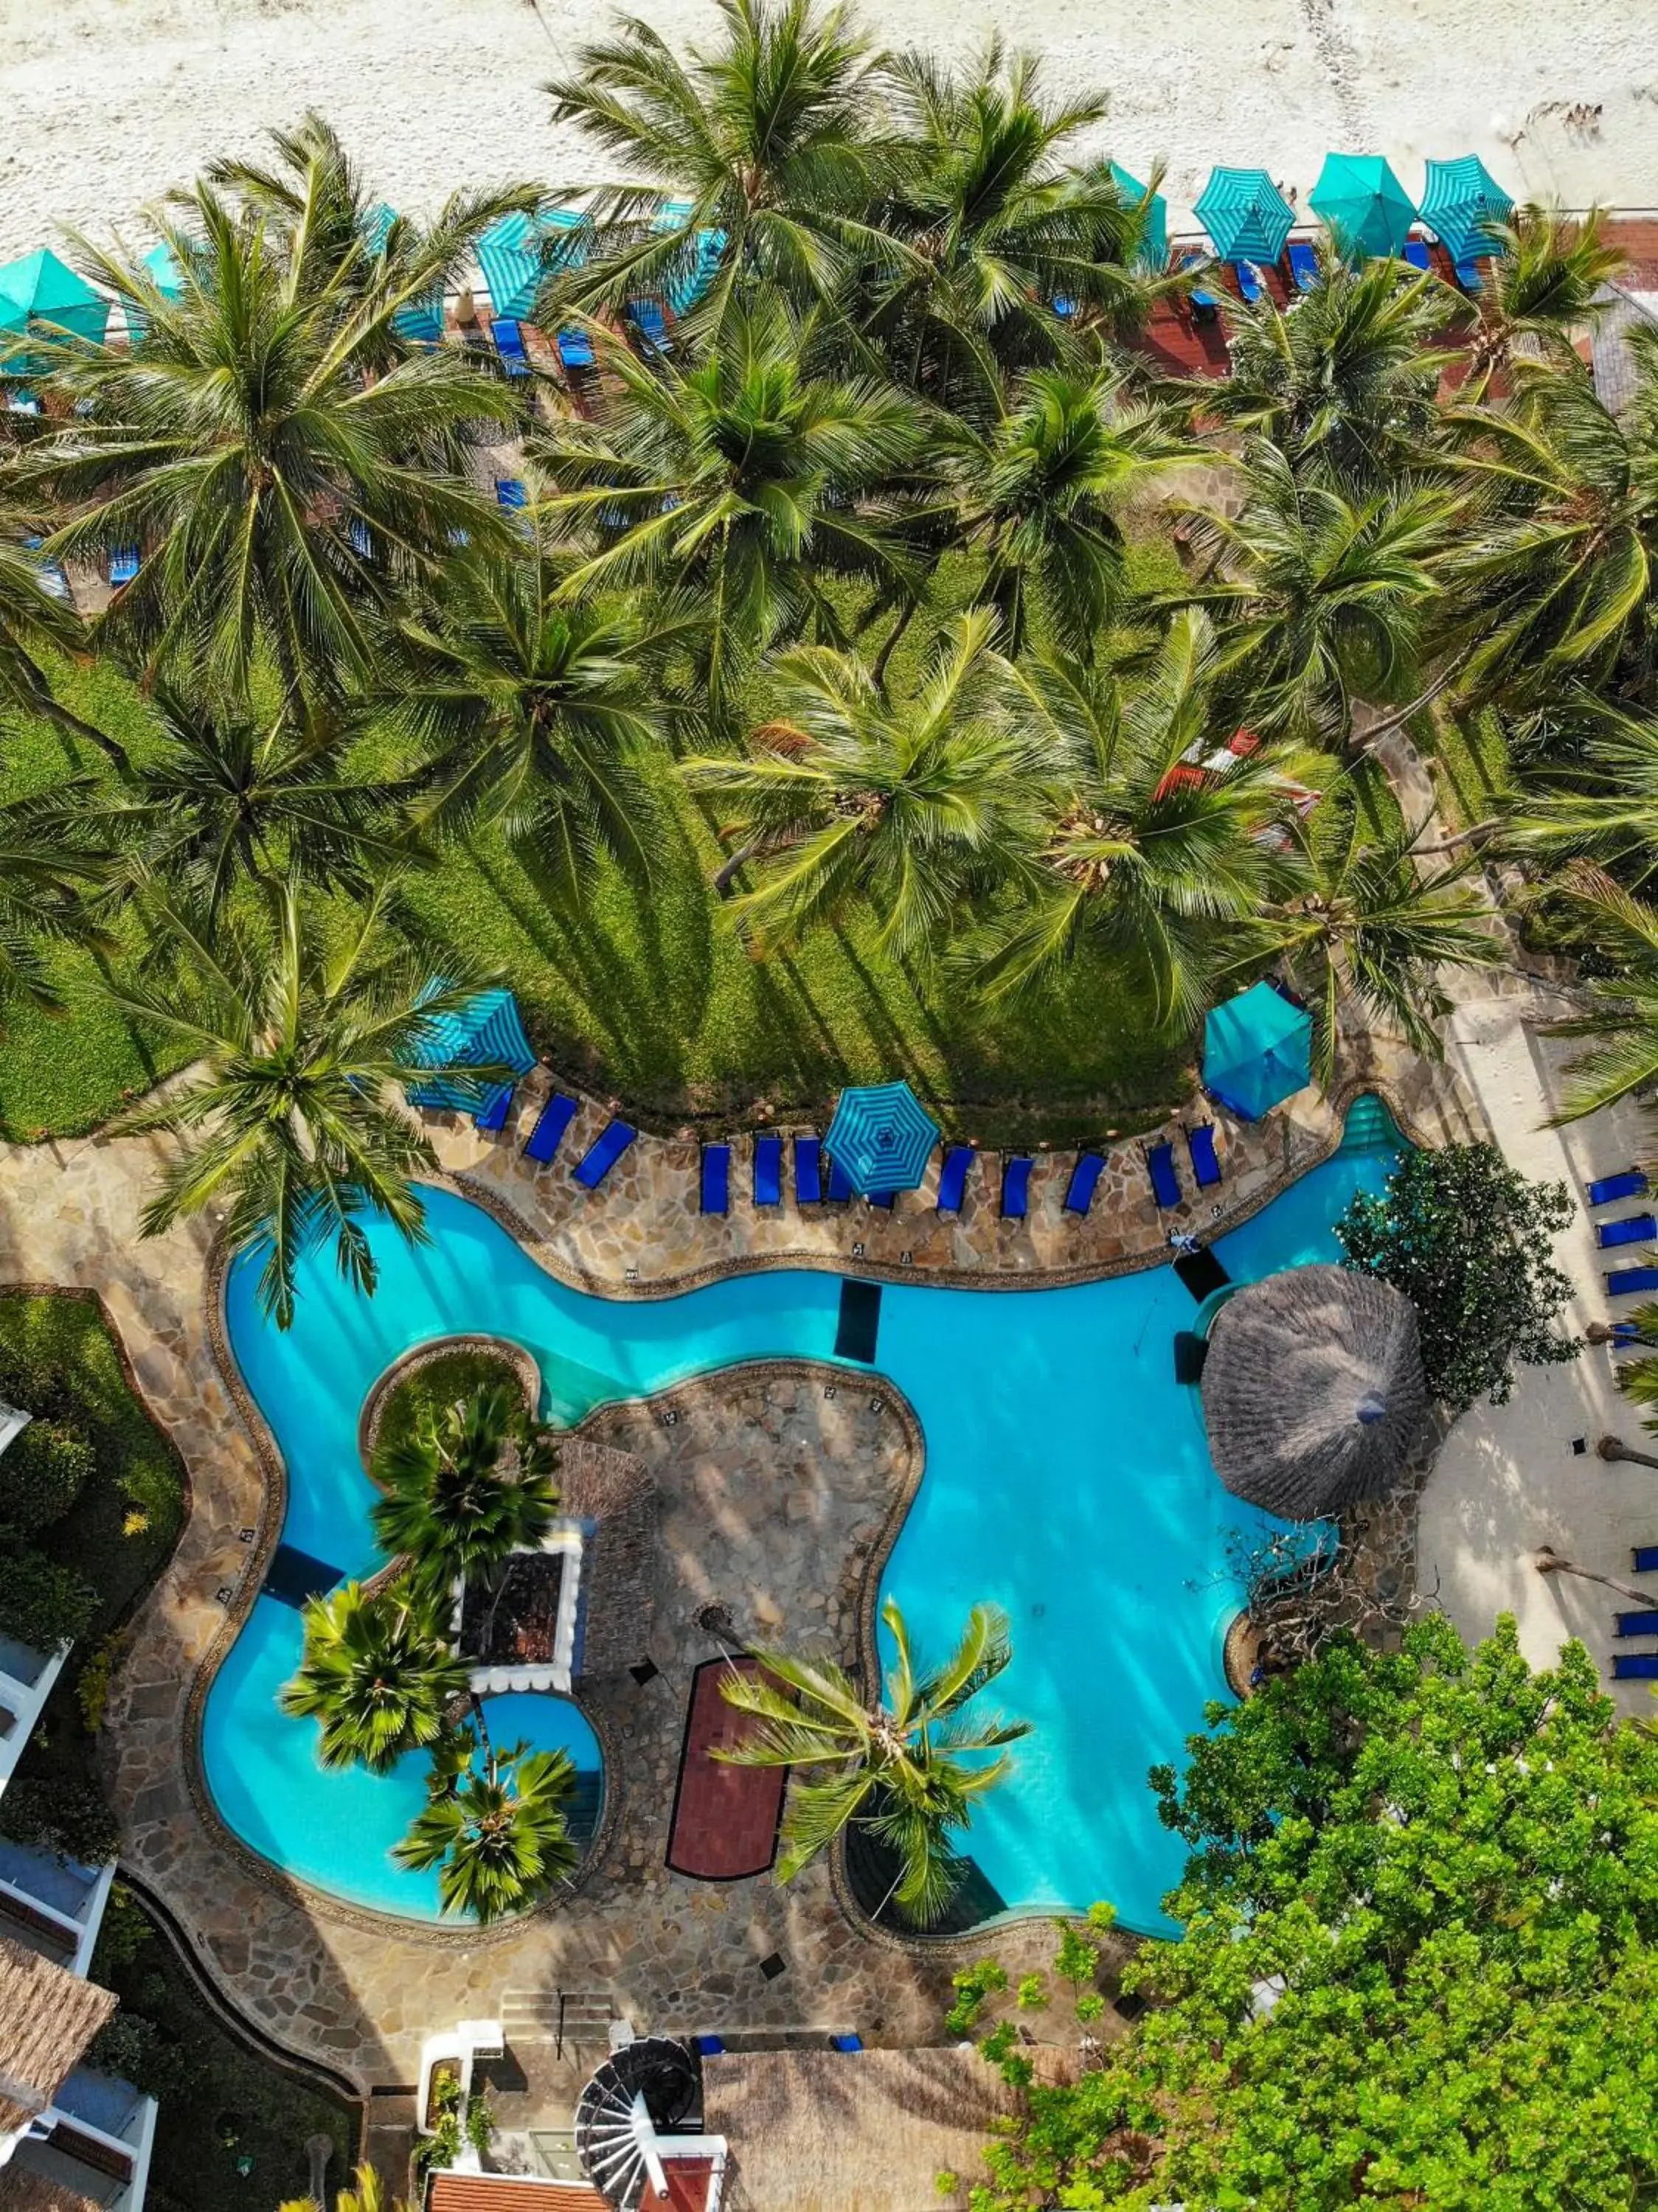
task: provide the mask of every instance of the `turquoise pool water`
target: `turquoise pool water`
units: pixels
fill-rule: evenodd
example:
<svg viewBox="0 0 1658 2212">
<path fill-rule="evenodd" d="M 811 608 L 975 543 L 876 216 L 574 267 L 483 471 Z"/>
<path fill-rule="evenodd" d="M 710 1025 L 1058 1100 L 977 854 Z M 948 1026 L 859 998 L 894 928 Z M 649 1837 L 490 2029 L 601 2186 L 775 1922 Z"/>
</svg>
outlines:
<svg viewBox="0 0 1658 2212">
<path fill-rule="evenodd" d="M 1240 1596 L 1224 1568 L 1228 1531 L 1271 1524 L 1224 1492 L 1213 1473 L 1191 1392 L 1173 1382 L 1171 1340 L 1197 1310 L 1170 1267 L 1079 1286 L 991 1292 L 899 1284 L 884 1287 L 875 1369 L 906 1394 L 926 1433 L 926 1475 L 883 1577 L 925 1652 L 952 1638 L 972 1602 L 992 1599 L 1009 1612 L 1016 1657 L 997 1686 L 997 1703 L 1035 1723 L 1011 1783 L 979 1808 L 967 1847 L 1009 1909 L 1081 1907 L 1105 1897 L 1132 1928 L 1166 1929 L 1160 1901 L 1179 1873 L 1181 1844 L 1159 1825 L 1146 1769 L 1179 1755 L 1208 1699 L 1225 1694 L 1221 1646 Z M 382 1279 L 372 1300 L 342 1285 L 326 1253 L 305 1265 L 296 1323 L 284 1336 L 256 1310 L 256 1263 L 239 1258 L 226 1287 L 229 1342 L 290 1469 L 285 1543 L 355 1575 L 380 1564 L 368 1518 L 373 1495 L 355 1449 L 358 1410 L 375 1377 L 408 1348 L 439 1334 L 484 1329 L 521 1342 L 540 1363 L 551 1418 L 574 1422 L 608 1398 L 652 1392 L 697 1372 L 767 1355 L 832 1358 L 841 1277 L 800 1268 L 761 1270 L 660 1301 L 608 1300 L 555 1282 L 485 1212 L 445 1192 L 430 1193 L 431 1244 L 411 1251 L 388 1231 L 372 1231 Z M 314 1723 L 283 1718 L 273 1700 L 301 1656 L 301 1616 L 264 1595 L 212 1686 L 203 1724 L 206 1778 L 226 1821 L 257 1852 L 323 1890 L 392 1913 L 435 1917 L 436 1879 L 399 1871 L 387 1855 L 419 1805 L 424 1760 L 414 1755 L 387 1778 L 319 1767 Z M 1374 1101 L 1358 1102 L 1340 1151 L 1214 1248 L 1236 1281 L 1338 1255 L 1330 1227 L 1357 1190 L 1380 1188 L 1398 1152 L 1397 1133 Z M 590 1729 L 569 1700 L 528 1695 L 502 1699 L 498 1729 L 567 1747 L 580 1768 L 598 1763 Z"/>
</svg>

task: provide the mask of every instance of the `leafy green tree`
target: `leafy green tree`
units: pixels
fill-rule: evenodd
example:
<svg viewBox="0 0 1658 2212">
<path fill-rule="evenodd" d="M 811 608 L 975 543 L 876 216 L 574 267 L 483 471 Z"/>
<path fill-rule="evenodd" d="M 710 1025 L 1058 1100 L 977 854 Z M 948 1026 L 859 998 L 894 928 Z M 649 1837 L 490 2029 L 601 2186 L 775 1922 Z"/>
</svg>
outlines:
<svg viewBox="0 0 1658 2212">
<path fill-rule="evenodd" d="M 1004 1748 L 1030 1733 L 1030 1725 L 966 1710 L 1012 1661 L 1006 1617 L 995 1606 L 975 1605 L 956 1650 L 936 1668 L 917 1674 L 903 1614 L 889 1597 L 881 1616 L 895 1650 L 881 1702 L 871 1704 L 849 1674 L 829 1658 L 806 1659 L 772 1650 L 757 1652 L 758 1672 L 726 1674 L 720 1685 L 726 1702 L 759 1723 L 741 1744 L 713 1755 L 731 1764 L 797 1769 L 785 1812 L 778 1879 L 787 1883 L 850 1825 L 863 1827 L 899 1861 L 893 1899 L 904 1915 L 923 1927 L 940 1918 L 960 1877 L 953 1838 L 968 1827 L 975 1801 L 1004 1780 L 1011 1766 Z"/>
<path fill-rule="evenodd" d="M 116 1857 L 120 1840 L 119 1822 L 95 1783 L 57 1771 L 49 1775 L 14 1774 L 0 1802 L 0 1831 L 19 1844 L 76 1860 L 86 1866 L 101 1866 Z M 110 1925 L 107 1918 L 99 1937 L 101 1952 Z"/>
<path fill-rule="evenodd" d="M 338 929 L 300 901 L 288 881 L 271 889 L 268 928 L 228 912 L 211 923 L 196 906 L 158 897 L 145 901 L 146 916 L 167 957 L 155 981 L 106 980 L 98 992 L 130 1017 L 188 1048 L 197 1070 L 163 1096 L 121 1117 L 126 1130 L 169 1129 L 181 1139 L 182 1151 L 162 1168 L 141 1218 L 141 1234 L 155 1236 L 211 1206 L 223 1210 L 224 1234 L 232 1247 L 259 1239 L 266 1249 L 258 1295 L 281 1328 L 292 1323 L 296 1267 L 306 1254 L 332 1239 L 342 1273 L 367 1294 L 378 1278 L 363 1217 L 384 1218 L 411 1243 L 424 1239 L 424 1208 L 411 1178 L 436 1156 L 398 1094 L 418 1079 L 432 1021 L 467 1001 L 484 979 L 460 953 L 444 954 L 448 981 L 435 980 L 416 948 L 394 933 L 395 882 L 387 878 Z M 468 1080 L 487 1083 L 499 1070 L 468 1069 Z"/>
<path fill-rule="evenodd" d="M 550 1431 L 533 1419 L 507 1385 L 495 1385 L 441 1409 L 424 1406 L 415 1427 L 376 1449 L 373 1474 L 383 1493 L 371 1511 L 375 1536 L 384 1551 L 408 1558 L 418 1578 L 445 1592 L 456 1578 L 490 1577 L 515 1549 L 534 1545 L 549 1528 L 558 1501 L 552 1479 L 558 1458 Z"/>
<path fill-rule="evenodd" d="M 279 1692 L 280 1708 L 290 1717 L 316 1718 L 320 1723 L 319 1757 L 328 1768 L 360 1764 L 378 1773 L 387 1771 L 405 1752 L 435 1744 L 445 1730 L 447 1708 L 468 1691 L 468 1668 L 448 1646 L 441 1618 L 448 1597 L 404 1579 L 374 1595 L 355 1581 L 308 1600 L 304 1609 L 305 1647 L 299 1672 Z"/>
<path fill-rule="evenodd" d="M 1559 1333 L 1558 1323 L 1573 1292 L 1570 1279 L 1553 1261 L 1554 1240 L 1576 1210 L 1564 1184 L 1531 1182 L 1511 1167 L 1496 1145 L 1478 1143 L 1407 1152 L 1381 1194 L 1359 1194 L 1334 1228 L 1347 1265 L 1382 1278 L 1410 1298 L 1417 1310 L 1424 1370 L 1433 1395 L 1460 1412 L 1484 1393 L 1495 1405 L 1509 1401 L 1517 1364 L 1555 1364 L 1576 1358 L 1582 1340 Z"/>
<path fill-rule="evenodd" d="M 32 1533 L 63 1517 L 97 1470 L 96 1455 L 84 1431 L 68 1422 L 35 1419 L 14 1439 L 0 1465 L 0 1534 L 11 1538 Z"/>
<path fill-rule="evenodd" d="M 466 1916 L 485 1925 L 540 1902 L 579 1863 L 579 1853 L 568 1832 L 567 1809 L 576 1771 L 566 1753 L 531 1751 L 522 1743 L 499 1750 L 464 1729 L 435 1760 L 431 1799 L 392 1855 L 399 1864 L 417 1872 L 436 1868 L 441 1905 L 445 1915 Z"/>
<path fill-rule="evenodd" d="M 76 1569 L 36 1551 L 12 1549 L 9 1556 L 0 1557 L 0 1630 L 44 1655 L 83 1635 L 95 1617 L 99 1603 L 98 1592 Z"/>
<path fill-rule="evenodd" d="M 725 872 L 744 860 L 760 860 L 760 882 L 738 902 L 739 920 L 755 942 L 769 949 L 793 943 L 813 925 L 837 921 L 855 897 L 866 900 L 879 917 L 880 941 L 908 954 L 936 944 L 974 889 L 997 883 L 1017 861 L 1024 845 L 1033 758 L 1003 711 L 999 692 L 1004 665 L 991 648 L 992 616 L 982 609 L 951 623 L 918 696 L 895 704 L 884 699 L 861 659 L 826 647 L 802 647 L 779 660 L 780 716 L 756 728 L 747 757 L 693 757 L 683 769 L 692 789 L 716 799 L 744 841 Z"/>
</svg>

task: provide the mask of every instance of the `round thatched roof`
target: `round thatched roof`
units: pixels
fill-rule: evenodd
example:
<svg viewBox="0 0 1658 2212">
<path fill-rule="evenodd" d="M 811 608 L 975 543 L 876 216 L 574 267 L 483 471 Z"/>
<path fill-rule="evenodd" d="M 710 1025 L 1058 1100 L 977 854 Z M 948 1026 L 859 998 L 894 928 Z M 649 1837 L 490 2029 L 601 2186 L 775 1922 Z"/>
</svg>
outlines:
<svg viewBox="0 0 1658 2212">
<path fill-rule="evenodd" d="M 1219 1311 L 1212 1327 L 1201 1388 L 1211 1458 L 1222 1481 L 1232 1492 L 1288 1519 L 1315 1519 L 1385 1492 L 1399 1478 L 1429 1407 L 1414 1308 L 1400 1292 L 1371 1275 L 1335 1266 L 1317 1265 L 1289 1269 L 1240 1290 Z"/>
</svg>

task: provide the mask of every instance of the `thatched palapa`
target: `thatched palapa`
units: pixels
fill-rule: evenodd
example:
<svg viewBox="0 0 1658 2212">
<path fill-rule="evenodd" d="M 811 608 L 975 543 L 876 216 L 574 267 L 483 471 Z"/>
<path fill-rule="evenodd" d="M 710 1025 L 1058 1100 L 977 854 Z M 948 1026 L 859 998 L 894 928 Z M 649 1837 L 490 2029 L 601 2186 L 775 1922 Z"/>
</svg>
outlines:
<svg viewBox="0 0 1658 2212">
<path fill-rule="evenodd" d="M 1221 1309 L 1213 1323 L 1201 1388 L 1211 1458 L 1222 1481 L 1232 1492 L 1287 1519 L 1306 1520 L 1334 1515 L 1352 1504 L 1382 1494 L 1398 1480 L 1423 1428 L 1429 1406 L 1414 1307 L 1399 1291 L 1374 1276 L 1335 1265 L 1290 1268 L 1240 1290 Z"/>
<path fill-rule="evenodd" d="M 117 1999 L 110 1993 L 9 1939 L 0 1936 L 0 2133 L 10 2133 L 50 2106 L 63 2081 L 80 2061 L 88 2045 L 115 2010 Z"/>
</svg>

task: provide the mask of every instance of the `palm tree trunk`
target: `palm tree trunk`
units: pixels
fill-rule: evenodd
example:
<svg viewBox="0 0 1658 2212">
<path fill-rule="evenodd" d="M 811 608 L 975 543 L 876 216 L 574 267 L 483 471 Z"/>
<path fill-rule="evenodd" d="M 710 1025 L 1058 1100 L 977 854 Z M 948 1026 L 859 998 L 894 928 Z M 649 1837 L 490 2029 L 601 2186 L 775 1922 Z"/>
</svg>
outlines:
<svg viewBox="0 0 1658 2212">
<path fill-rule="evenodd" d="M 1372 725 L 1365 732 L 1362 743 L 1352 748 L 1357 757 L 1363 757 L 1374 750 L 1380 741 L 1442 695 L 1472 653 L 1472 644 L 1455 655 L 1436 678 L 1411 702 Z"/>
<path fill-rule="evenodd" d="M 878 690 L 885 694 L 887 670 L 891 656 L 910 626 L 918 608 L 918 602 L 912 598 L 907 600 L 891 633 L 881 647 L 871 672 L 872 678 Z"/>
<path fill-rule="evenodd" d="M 711 886 L 716 896 L 724 898 L 728 896 L 733 878 L 742 867 L 765 848 L 765 840 L 755 838 L 746 842 L 722 863 L 711 879 Z"/>
<path fill-rule="evenodd" d="M 131 775 L 131 760 L 125 750 L 117 740 L 81 718 L 60 702 L 44 684 L 31 697 L 33 710 L 65 733 L 92 744 L 101 750 L 124 780 Z"/>
<path fill-rule="evenodd" d="M 1609 1589 L 1615 1594 L 1633 1600 L 1644 1608 L 1651 1604 L 1651 1594 L 1633 1589 L 1596 1571 L 1582 1568 L 1555 1553 L 1551 1547 L 1545 1546 L 1539 1550 L 1533 1563 L 1539 1574 L 1565 1573 L 1594 1582 Z"/>
<path fill-rule="evenodd" d="M 492 1771 L 495 1760 L 494 1748 L 484 1712 L 481 1696 L 475 1689 L 469 1689 L 469 1698 L 474 1722 L 479 1733 L 481 1747 Z"/>
</svg>

